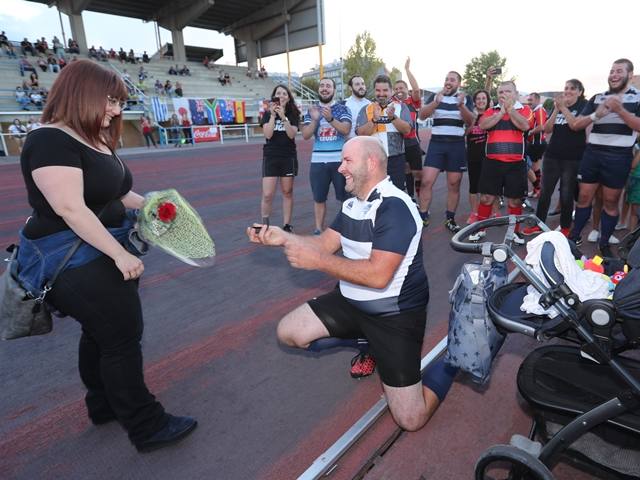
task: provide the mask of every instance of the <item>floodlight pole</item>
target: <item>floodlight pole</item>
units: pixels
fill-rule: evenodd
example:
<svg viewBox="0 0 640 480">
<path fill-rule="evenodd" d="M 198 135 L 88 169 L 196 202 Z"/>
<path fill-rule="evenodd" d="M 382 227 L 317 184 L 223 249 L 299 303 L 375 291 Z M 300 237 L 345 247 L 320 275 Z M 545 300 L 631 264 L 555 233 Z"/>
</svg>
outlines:
<svg viewBox="0 0 640 480">
<path fill-rule="evenodd" d="M 323 29 L 322 20 L 322 0 L 316 0 L 317 20 L 318 37 L 319 59 L 319 79 L 322 79 L 324 76 L 324 68 L 322 50 L 322 39 L 323 41 L 322 34 Z"/>
<path fill-rule="evenodd" d="M 61 28 L 63 39 L 63 49 L 67 44 L 65 32 L 62 18 L 60 9 L 58 7 L 59 19 Z"/>
<path fill-rule="evenodd" d="M 288 31 L 288 15 L 286 5 L 286 0 L 283 0 L 284 11 L 284 15 L 285 19 L 284 24 L 285 44 L 286 50 L 288 78 L 288 87 L 291 92 L 291 79 L 290 56 L 289 42 Z"/>
</svg>

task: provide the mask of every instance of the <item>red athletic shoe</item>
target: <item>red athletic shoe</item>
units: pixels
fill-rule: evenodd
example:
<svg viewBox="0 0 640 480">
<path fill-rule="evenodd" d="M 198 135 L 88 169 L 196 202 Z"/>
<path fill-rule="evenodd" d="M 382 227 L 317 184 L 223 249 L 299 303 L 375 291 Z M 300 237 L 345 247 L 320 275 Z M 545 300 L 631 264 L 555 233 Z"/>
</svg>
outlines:
<svg viewBox="0 0 640 480">
<path fill-rule="evenodd" d="M 560 230 L 563 235 L 568 238 L 570 233 L 570 228 L 561 228 Z"/>
<path fill-rule="evenodd" d="M 360 378 L 368 376 L 374 373 L 376 365 L 376 360 L 368 353 L 358 353 L 351 361 L 351 365 L 350 374 L 352 378 Z"/>
<path fill-rule="evenodd" d="M 527 227 L 521 230 L 521 233 L 526 236 L 529 236 L 537 234 L 542 232 L 542 229 L 536 225 L 534 226 Z"/>
</svg>

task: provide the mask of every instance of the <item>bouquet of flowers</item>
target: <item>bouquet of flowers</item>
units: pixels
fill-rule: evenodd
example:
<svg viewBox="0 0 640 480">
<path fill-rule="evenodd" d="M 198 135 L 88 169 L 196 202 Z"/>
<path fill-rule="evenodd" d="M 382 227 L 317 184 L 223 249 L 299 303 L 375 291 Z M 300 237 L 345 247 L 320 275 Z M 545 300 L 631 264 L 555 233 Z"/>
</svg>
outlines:
<svg viewBox="0 0 640 480">
<path fill-rule="evenodd" d="M 145 204 L 138 214 L 137 223 L 137 233 L 142 240 L 158 247 L 182 261 L 193 266 L 213 266 L 215 255 L 215 244 L 205 228 L 201 218 L 192 206 L 173 188 L 161 191 L 150 192 L 145 195 Z"/>
</svg>

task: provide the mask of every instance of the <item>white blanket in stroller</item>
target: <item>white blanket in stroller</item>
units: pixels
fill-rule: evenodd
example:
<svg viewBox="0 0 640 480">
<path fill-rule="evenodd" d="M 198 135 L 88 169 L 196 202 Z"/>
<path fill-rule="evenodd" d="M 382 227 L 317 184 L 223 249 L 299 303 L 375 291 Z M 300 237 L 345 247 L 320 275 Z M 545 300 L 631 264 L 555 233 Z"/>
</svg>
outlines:
<svg viewBox="0 0 640 480">
<path fill-rule="evenodd" d="M 569 244 L 566 238 L 560 231 L 543 232 L 527 244 L 527 255 L 525 259 L 526 263 L 531 266 L 534 272 L 542 281 L 545 285 L 550 286 L 545 277 L 540 266 L 542 246 L 546 241 L 551 242 L 555 248 L 554 263 L 559 272 L 563 275 L 566 284 L 578 296 L 581 301 L 597 298 L 607 298 L 609 294 L 609 282 L 598 273 L 587 270 L 582 270 L 573 257 Z M 530 284 L 527 288 L 527 293 L 520 308 L 525 312 L 538 315 L 547 315 L 552 319 L 560 313 L 553 307 L 545 310 L 538 302 L 541 294 Z"/>
</svg>

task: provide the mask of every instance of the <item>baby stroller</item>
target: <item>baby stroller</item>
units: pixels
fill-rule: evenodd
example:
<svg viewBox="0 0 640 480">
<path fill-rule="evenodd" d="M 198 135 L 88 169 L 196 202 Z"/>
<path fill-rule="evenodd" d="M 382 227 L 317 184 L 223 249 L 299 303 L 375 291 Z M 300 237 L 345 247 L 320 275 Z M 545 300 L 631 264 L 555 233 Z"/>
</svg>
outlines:
<svg viewBox="0 0 640 480">
<path fill-rule="evenodd" d="M 487 309 L 494 324 L 504 333 L 521 333 L 542 341 L 557 339 L 565 340 L 535 349 L 524 359 L 517 376 L 518 390 L 533 411 L 533 424 L 528 436 L 514 435 L 509 445 L 496 445 L 485 451 L 476 463 L 475 479 L 554 479 L 551 470 L 561 458 L 599 478 L 640 478 L 640 361 L 631 358 L 640 341 L 640 241 L 628 250 L 627 263 L 632 269 L 616 288 L 612 300 L 596 299 L 583 301 L 569 288 L 554 261 L 555 249 L 553 243 L 544 241 L 541 251 L 540 263 L 543 279 L 512 250 L 510 242 L 516 224 L 535 221 L 543 231 L 549 231 L 548 227 L 533 215 L 500 217 L 477 222 L 462 229 L 451 240 L 452 249 L 460 252 L 480 254 L 499 262 L 511 261 L 516 267 L 509 277 L 511 281 L 521 273 L 526 282 L 511 282 L 495 290 L 487 300 Z M 559 314 L 553 318 L 525 313 L 519 310 L 529 285 L 540 293 L 539 304 L 546 309 L 553 306 Z M 468 243 L 465 238 L 483 229 L 489 229 L 508 226 L 503 242 Z"/>
</svg>

